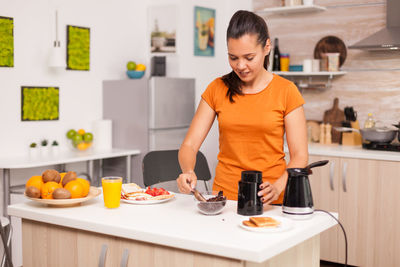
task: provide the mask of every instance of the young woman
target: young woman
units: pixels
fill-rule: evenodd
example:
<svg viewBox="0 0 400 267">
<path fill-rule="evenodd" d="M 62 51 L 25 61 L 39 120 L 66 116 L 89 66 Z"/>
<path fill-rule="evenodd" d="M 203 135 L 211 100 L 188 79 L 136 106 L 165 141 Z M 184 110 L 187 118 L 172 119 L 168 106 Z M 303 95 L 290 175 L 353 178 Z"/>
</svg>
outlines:
<svg viewBox="0 0 400 267">
<path fill-rule="evenodd" d="M 179 160 L 182 172 L 177 179 L 179 190 L 184 193 L 188 193 L 195 187 L 197 180 L 194 170 L 196 155 L 202 143 L 206 137 L 216 116 L 219 124 L 219 151 L 213 190 L 222 190 L 228 199 L 236 200 L 241 172 L 245 170 L 257 170 L 263 172 L 263 182 L 260 187 L 259 194 L 262 198 L 263 203 L 282 203 L 283 195 L 287 180 L 286 168 L 295 167 L 305 167 L 308 161 L 306 122 L 303 108 L 304 100 L 295 85 L 291 82 L 267 71 L 271 46 L 267 25 L 263 19 L 252 12 L 244 11 L 237 11 L 231 19 L 227 31 L 228 58 L 232 71 L 222 77 L 218 78 L 211 82 L 203 94 L 197 110 L 187 134 L 179 150 Z M 285 132 L 290 155 L 290 162 L 286 166 L 284 150 L 284 136 Z"/>
</svg>

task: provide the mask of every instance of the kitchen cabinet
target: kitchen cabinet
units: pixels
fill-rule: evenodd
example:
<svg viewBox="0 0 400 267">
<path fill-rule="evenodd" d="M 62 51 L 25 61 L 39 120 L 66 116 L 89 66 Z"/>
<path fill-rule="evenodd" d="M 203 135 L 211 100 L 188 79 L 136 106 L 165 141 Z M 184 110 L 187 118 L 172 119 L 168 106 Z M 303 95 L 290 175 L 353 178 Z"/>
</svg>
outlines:
<svg viewBox="0 0 400 267">
<path fill-rule="evenodd" d="M 326 159 L 330 160 L 329 165 L 314 169 L 310 178 L 315 208 L 338 212 L 340 220 L 346 230 L 348 242 L 348 264 L 365 267 L 394 266 L 400 266 L 400 231 L 398 225 L 400 225 L 400 210 L 397 205 L 400 182 L 398 175 L 400 171 L 400 162 L 392 161 L 310 155 L 310 162 Z M 345 258 L 345 250 L 343 233 L 338 225 L 321 235 L 321 259 L 330 261 L 343 263 Z"/>
</svg>

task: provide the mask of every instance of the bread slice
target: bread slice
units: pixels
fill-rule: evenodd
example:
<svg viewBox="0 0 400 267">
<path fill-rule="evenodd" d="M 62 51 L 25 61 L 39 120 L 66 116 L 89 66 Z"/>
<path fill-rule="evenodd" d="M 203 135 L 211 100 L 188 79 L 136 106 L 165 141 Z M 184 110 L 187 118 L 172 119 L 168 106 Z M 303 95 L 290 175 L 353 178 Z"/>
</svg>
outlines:
<svg viewBox="0 0 400 267">
<path fill-rule="evenodd" d="M 136 192 L 141 192 L 145 191 L 141 187 L 134 183 L 128 183 L 126 184 L 122 184 L 122 193 L 125 194 Z"/>
<path fill-rule="evenodd" d="M 242 222 L 243 224 L 244 225 L 250 227 L 257 227 L 255 224 L 250 221 L 246 221 L 248 220 Z"/>
<path fill-rule="evenodd" d="M 250 217 L 249 220 L 258 227 L 277 227 L 280 223 L 280 222 L 270 217 Z"/>
</svg>

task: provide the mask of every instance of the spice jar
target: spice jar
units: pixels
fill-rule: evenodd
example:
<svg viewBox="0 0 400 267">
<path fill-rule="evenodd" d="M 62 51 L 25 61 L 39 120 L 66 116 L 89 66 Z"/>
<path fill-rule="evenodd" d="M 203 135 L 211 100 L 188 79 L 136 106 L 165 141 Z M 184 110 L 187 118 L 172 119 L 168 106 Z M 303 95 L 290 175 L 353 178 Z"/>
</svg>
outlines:
<svg viewBox="0 0 400 267">
<path fill-rule="evenodd" d="M 289 60 L 290 62 L 289 58 L 290 58 L 289 54 L 284 53 L 280 55 L 280 59 L 281 71 L 289 71 Z"/>
</svg>

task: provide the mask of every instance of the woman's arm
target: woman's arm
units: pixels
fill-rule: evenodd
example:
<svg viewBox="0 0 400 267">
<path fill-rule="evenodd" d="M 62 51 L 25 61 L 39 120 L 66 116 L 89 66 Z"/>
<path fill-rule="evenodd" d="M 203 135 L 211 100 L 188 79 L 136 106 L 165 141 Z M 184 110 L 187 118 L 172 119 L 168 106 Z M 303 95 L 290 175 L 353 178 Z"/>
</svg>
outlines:
<svg viewBox="0 0 400 267">
<path fill-rule="evenodd" d="M 197 182 L 197 177 L 194 171 L 196 160 L 196 156 L 198 151 L 200 147 L 207 135 L 214 121 L 216 114 L 214 110 L 202 99 L 201 100 L 198 107 L 185 138 L 180 148 L 179 152 L 178 157 L 182 172 L 177 179 L 178 189 L 183 193 L 189 193 L 195 186 Z"/>
<path fill-rule="evenodd" d="M 292 111 L 285 116 L 285 125 L 286 137 L 289 150 L 290 158 L 287 168 L 291 168 L 296 167 L 302 168 L 306 166 L 308 162 L 308 150 L 306 122 L 304 111 L 303 107 L 301 106 Z M 272 202 L 277 199 L 283 190 L 285 189 L 288 175 L 286 170 L 282 175 L 273 185 L 268 182 L 264 182 L 260 187 L 262 188 L 259 193 L 260 196 L 263 195 L 262 201 L 267 204 Z"/>
</svg>

